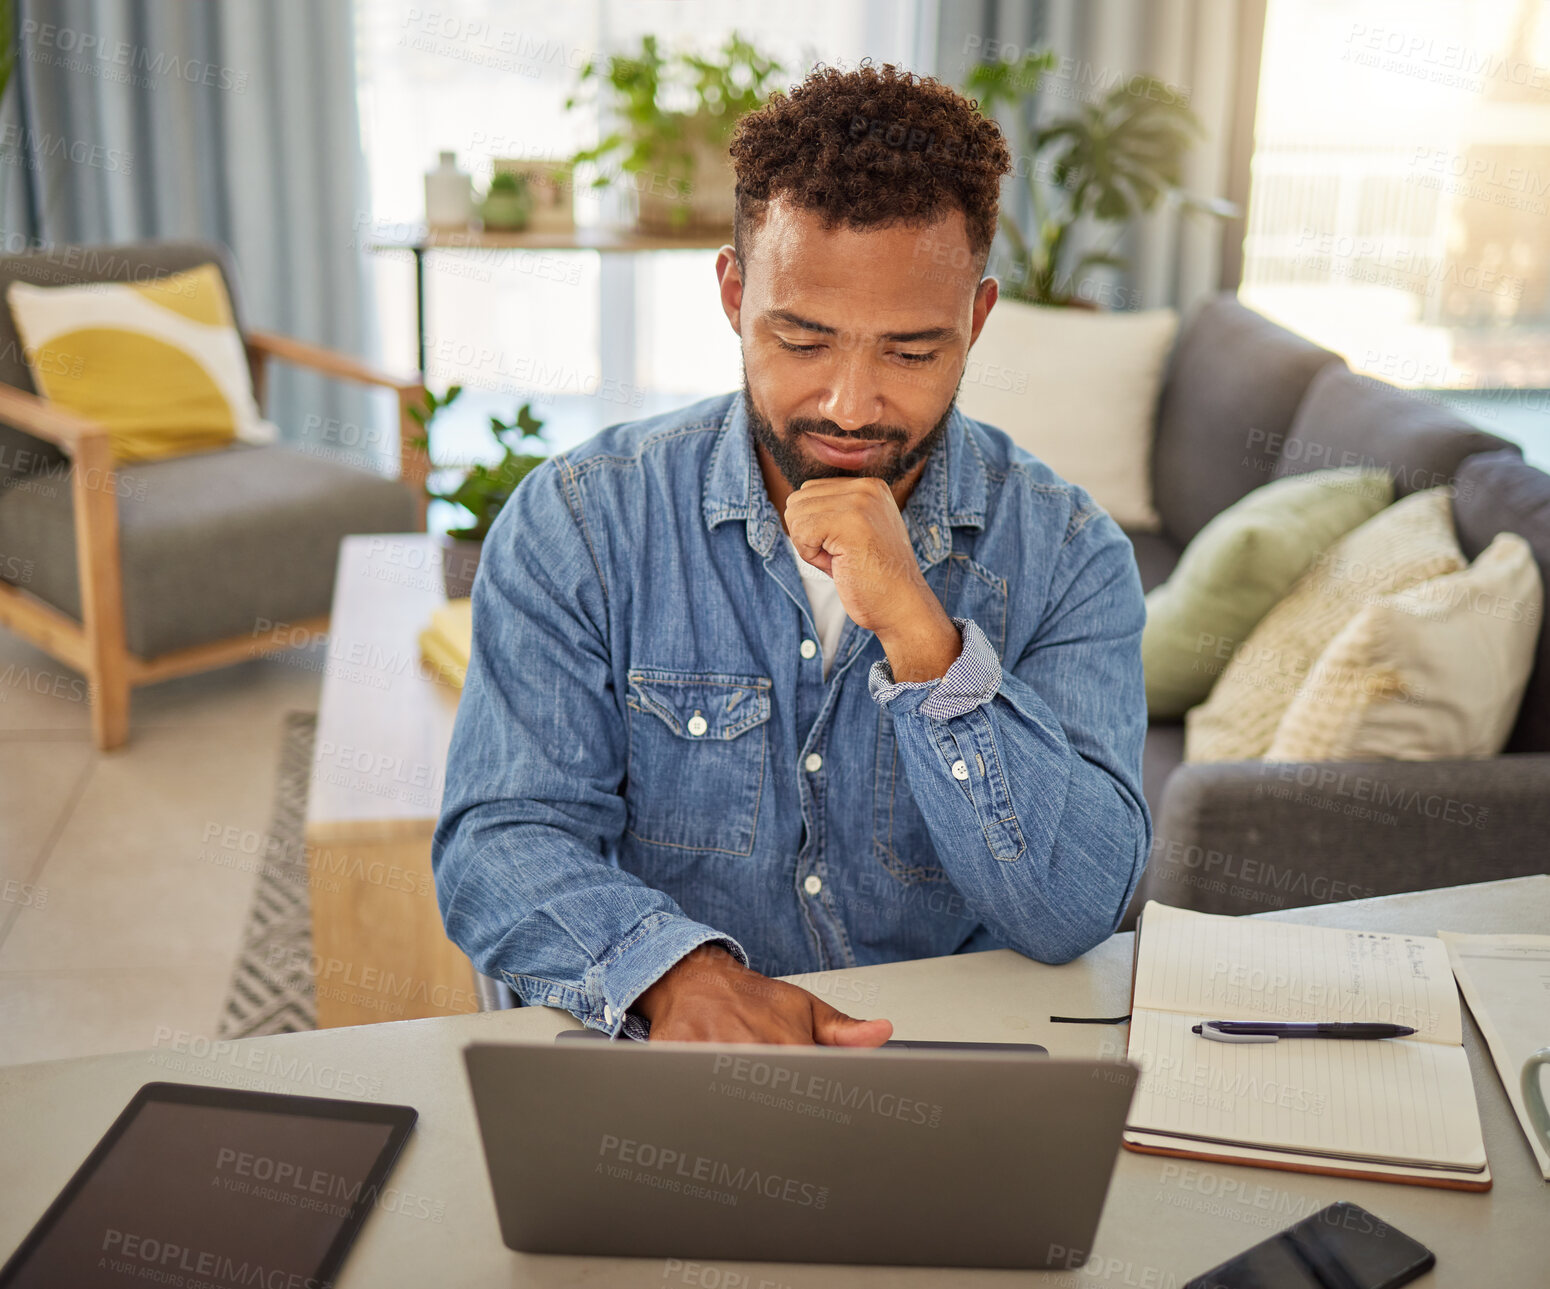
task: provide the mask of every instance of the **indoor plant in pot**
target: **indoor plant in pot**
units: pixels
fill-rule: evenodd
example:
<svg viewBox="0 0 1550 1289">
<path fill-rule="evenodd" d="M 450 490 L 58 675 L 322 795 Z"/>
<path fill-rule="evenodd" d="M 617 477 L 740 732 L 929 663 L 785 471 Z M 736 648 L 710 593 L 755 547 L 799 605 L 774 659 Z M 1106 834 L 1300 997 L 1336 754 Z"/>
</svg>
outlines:
<svg viewBox="0 0 1550 1289">
<path fill-rule="evenodd" d="M 763 104 L 786 70 L 734 31 L 720 50 L 708 57 L 685 51 L 663 54 L 654 35 L 643 36 L 639 53 L 588 60 L 580 70 L 577 89 L 565 102 L 571 110 L 595 93 L 619 121 L 594 147 L 579 150 L 570 160 L 571 164 L 591 164 L 600 171 L 591 186 L 601 188 L 623 179 L 637 194 L 635 224 L 643 233 L 678 234 L 731 228 L 736 182 L 726 150 L 737 120 Z"/>
<path fill-rule="evenodd" d="M 483 543 L 494 520 L 523 478 L 549 456 L 541 434 L 543 422 L 531 413 L 531 403 L 524 403 L 510 423 L 491 415 L 490 428 L 504 455 L 493 465 L 477 463 L 467 466 L 436 462 L 432 457 L 424 492 L 428 498 L 458 505 L 471 516 L 472 522 L 441 536 L 444 587 L 448 600 L 469 596 Z M 422 404 L 410 408 L 410 414 L 425 431 L 413 444 L 430 455 L 429 430 L 435 417 L 459 398 L 463 386 L 453 385 L 440 398 L 428 389 Z M 441 487 L 436 481 L 449 474 L 457 475 L 454 487 Z"/>
<path fill-rule="evenodd" d="M 480 206 L 480 215 L 485 229 L 493 231 L 516 231 L 526 228 L 531 218 L 533 207 L 533 195 L 524 176 L 510 171 L 497 171 L 492 177 Z"/>
<path fill-rule="evenodd" d="M 1026 178 L 1032 215 L 1026 232 L 1005 212 L 1000 223 L 1011 249 L 1011 261 L 1001 283 L 1001 295 L 1032 304 L 1092 307 L 1091 295 L 1082 293 L 1083 283 L 1094 269 L 1127 267 L 1115 248 L 1129 222 L 1166 201 L 1190 211 L 1226 218 L 1240 213 L 1234 203 L 1191 195 L 1181 188 L 1183 160 L 1205 131 L 1181 94 L 1155 77 L 1138 75 L 1115 85 L 1103 98 L 1041 127 L 1023 126 L 1013 143 L 1026 163 Z M 1056 63 L 1050 50 L 1029 50 L 1016 62 L 986 62 L 971 70 L 964 90 L 988 117 L 1002 104 L 1011 108 L 1020 125 L 1027 121 L 1040 76 Z M 1072 234 L 1084 218 L 1100 228 L 1099 246 L 1080 251 Z"/>
</svg>

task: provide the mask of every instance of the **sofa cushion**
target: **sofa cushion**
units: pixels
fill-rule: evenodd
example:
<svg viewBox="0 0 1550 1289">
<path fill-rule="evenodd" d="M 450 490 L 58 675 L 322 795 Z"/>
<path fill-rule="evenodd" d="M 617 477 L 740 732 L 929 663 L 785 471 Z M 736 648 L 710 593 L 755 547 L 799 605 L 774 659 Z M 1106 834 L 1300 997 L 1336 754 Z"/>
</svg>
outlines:
<svg viewBox="0 0 1550 1289">
<path fill-rule="evenodd" d="M 1165 582 L 1172 573 L 1179 560 L 1181 548 L 1163 533 L 1138 532 L 1126 530 L 1126 534 L 1132 543 L 1144 594 Z"/>
<path fill-rule="evenodd" d="M 1301 684 L 1282 718 L 1264 759 L 1283 762 L 1459 759 L 1496 756 L 1503 750 L 1518 714 L 1537 645 L 1543 605 L 1542 581 L 1527 541 L 1513 533 L 1501 533 L 1469 567 L 1378 598 L 1361 610 L 1332 640 Z"/>
<path fill-rule="evenodd" d="M 1426 394 L 1403 390 L 1384 382 L 1353 373 L 1343 366 L 1324 368 L 1314 378 L 1280 447 L 1274 475 L 1278 478 L 1329 468 L 1364 467 L 1385 469 L 1394 477 L 1396 497 L 1453 484 L 1459 464 L 1471 454 L 1500 450 L 1516 450 L 1515 446 L 1465 421 L 1445 405 Z"/>
<path fill-rule="evenodd" d="M 242 330 L 243 314 L 232 254 L 223 244 L 207 241 L 150 241 L 112 245 L 66 245 L 35 252 L 0 256 L 0 300 L 13 280 L 45 287 L 109 281 L 144 281 L 213 261 L 220 267 L 236 326 Z M 0 424 L 0 508 L 5 507 L 7 483 L 33 470 L 59 467 L 65 459 L 55 446 L 24 432 Z M 0 307 L 0 382 L 29 393 L 37 393 L 20 340 L 8 310 Z"/>
<path fill-rule="evenodd" d="M 1185 328 L 1171 358 L 1160 400 L 1153 454 L 1153 498 L 1165 532 L 1182 547 L 1212 518 L 1272 476 L 1281 443 L 1313 376 L 1328 364 L 1344 365 L 1338 356 L 1287 330 L 1242 305 L 1228 292 L 1202 304 Z"/>
<path fill-rule="evenodd" d="M 957 401 L 966 415 L 1000 428 L 1066 480 L 1084 488 L 1122 527 L 1149 532 L 1159 528 L 1152 497 L 1150 462 L 1159 391 L 1165 365 L 1179 324 L 1172 308 L 1116 312 L 1038 306 L 1008 298 L 992 309 L 970 354 Z"/>
<path fill-rule="evenodd" d="M 209 262 L 193 269 L 140 282 L 44 287 L 13 281 L 4 292 L 12 319 L 27 346 L 34 382 L 48 401 L 107 428 L 115 461 L 151 460 L 228 446 L 234 440 L 269 443 L 278 437 L 276 427 L 263 420 L 254 396 L 252 377 L 242 337 L 235 326 L 219 267 Z"/>
<path fill-rule="evenodd" d="M 1433 489 L 1400 500 L 1342 538 L 1321 555 L 1281 601 L 1274 606 L 1235 653 L 1207 700 L 1186 716 L 1186 759 L 1190 761 L 1227 761 L 1263 758 L 1303 678 L 1342 628 L 1376 598 L 1461 569 L 1465 563 L 1453 531 L 1448 489 Z"/>
<path fill-rule="evenodd" d="M 142 659 L 184 647 L 254 632 L 262 620 L 289 622 L 329 613 L 339 541 L 349 533 L 410 531 L 414 526 L 414 497 L 403 483 L 287 448 L 243 446 L 122 467 L 116 472 L 127 647 Z M 26 589 L 78 621 L 81 616 L 70 474 L 62 470 L 43 472 L 15 482 L 0 504 L 0 550 L 14 556 L 27 571 Z"/>
<path fill-rule="evenodd" d="M 1331 470 L 1278 481 L 1254 490 L 1210 521 L 1187 547 L 1169 581 L 1148 593 L 1142 648 L 1148 709 L 1152 716 L 1178 718 L 1205 698 L 1235 649 L 1326 548 L 1393 502 L 1391 477 L 1379 470 Z"/>
<path fill-rule="evenodd" d="M 1523 461 L 1516 449 L 1469 456 L 1459 467 L 1453 516 L 1463 553 L 1473 560 L 1502 532 L 1516 532 L 1529 543 L 1545 586 L 1550 589 L 1550 476 Z M 1534 670 L 1527 685 L 1515 727 L 1507 743 L 1507 752 L 1550 753 L 1550 634 L 1541 623 Z"/>
</svg>

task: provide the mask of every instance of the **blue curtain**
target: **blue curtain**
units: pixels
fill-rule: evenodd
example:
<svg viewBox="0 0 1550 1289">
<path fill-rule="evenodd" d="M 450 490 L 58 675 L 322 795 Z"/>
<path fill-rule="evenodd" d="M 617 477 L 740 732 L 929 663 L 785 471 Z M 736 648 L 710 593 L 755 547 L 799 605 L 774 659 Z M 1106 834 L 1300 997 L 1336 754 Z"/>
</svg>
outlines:
<svg viewBox="0 0 1550 1289">
<path fill-rule="evenodd" d="M 7 252 L 52 245 L 198 237 L 222 241 L 234 251 L 245 323 L 362 356 L 375 352 L 374 315 L 357 230 L 368 199 L 357 117 L 353 17 L 350 0 L 15 0 L 16 60 L 0 116 L 0 224 Z M 381 426 L 393 413 L 384 398 L 279 364 L 271 364 L 266 412 L 290 441 L 322 436 L 328 421 Z"/>
</svg>

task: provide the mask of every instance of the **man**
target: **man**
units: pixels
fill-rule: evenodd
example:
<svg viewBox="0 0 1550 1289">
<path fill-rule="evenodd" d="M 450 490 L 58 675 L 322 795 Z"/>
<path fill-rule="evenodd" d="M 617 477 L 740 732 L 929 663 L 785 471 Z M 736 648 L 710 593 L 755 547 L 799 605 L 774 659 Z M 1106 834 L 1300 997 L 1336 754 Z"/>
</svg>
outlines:
<svg viewBox="0 0 1550 1289">
<path fill-rule="evenodd" d="M 880 1045 L 891 1022 L 849 1018 L 823 998 L 773 976 L 1005 946 L 1049 963 L 1070 960 L 1113 933 L 1141 876 L 1152 832 L 1139 784 L 1145 713 L 1139 643 L 1145 610 L 1129 541 L 1083 491 L 954 406 L 969 351 L 997 297 L 997 281 L 981 278 L 995 231 L 999 180 L 1011 164 L 1000 130 L 948 87 L 885 66 L 825 70 L 741 122 L 731 148 L 739 185 L 734 243 L 716 259 L 722 306 L 743 348 L 744 388 L 665 415 L 612 427 L 531 472 L 491 528 L 473 592 L 474 638 L 432 858 L 447 931 L 483 972 L 507 981 L 525 1002 L 567 1008 L 591 1026 L 635 1038 Z"/>
</svg>

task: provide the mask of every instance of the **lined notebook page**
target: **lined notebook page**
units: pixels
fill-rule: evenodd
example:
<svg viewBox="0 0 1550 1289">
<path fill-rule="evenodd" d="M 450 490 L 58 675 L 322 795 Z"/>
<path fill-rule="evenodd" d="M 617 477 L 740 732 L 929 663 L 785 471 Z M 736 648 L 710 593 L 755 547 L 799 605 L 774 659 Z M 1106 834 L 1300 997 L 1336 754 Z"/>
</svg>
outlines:
<svg viewBox="0 0 1550 1289">
<path fill-rule="evenodd" d="M 1486 1164 L 1473 1085 L 1464 1048 L 1413 1040 L 1283 1040 L 1273 1044 L 1224 1044 L 1191 1033 L 1196 1017 L 1138 1009 L 1133 1013 L 1129 1056 L 1143 1068 L 1127 1127 L 1196 1139 L 1312 1152 L 1351 1159 L 1470 1168 Z"/>
<path fill-rule="evenodd" d="M 1416 1038 L 1434 1043 L 1462 1044 L 1461 1008 L 1445 944 L 1438 938 L 1329 928 L 1198 913 L 1148 901 L 1142 914 L 1134 1008 L 1186 1013 L 1192 1025 L 1204 1019 L 1387 1022 L 1417 1028 Z"/>
</svg>

